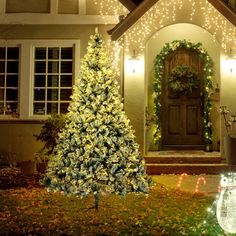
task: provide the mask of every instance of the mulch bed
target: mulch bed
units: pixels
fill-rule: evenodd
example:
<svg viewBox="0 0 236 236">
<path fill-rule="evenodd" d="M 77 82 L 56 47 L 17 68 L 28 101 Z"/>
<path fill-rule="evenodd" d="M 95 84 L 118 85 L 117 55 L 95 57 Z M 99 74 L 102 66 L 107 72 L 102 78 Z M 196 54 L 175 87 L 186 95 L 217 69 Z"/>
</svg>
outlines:
<svg viewBox="0 0 236 236">
<path fill-rule="evenodd" d="M 0 167 L 0 189 L 20 188 L 23 187 L 28 188 L 32 188 L 37 187 L 35 188 L 40 188 L 42 187 L 39 182 L 42 176 L 41 175 L 37 173 L 32 175 L 25 175 L 21 172 L 20 168 L 14 167 Z"/>
</svg>

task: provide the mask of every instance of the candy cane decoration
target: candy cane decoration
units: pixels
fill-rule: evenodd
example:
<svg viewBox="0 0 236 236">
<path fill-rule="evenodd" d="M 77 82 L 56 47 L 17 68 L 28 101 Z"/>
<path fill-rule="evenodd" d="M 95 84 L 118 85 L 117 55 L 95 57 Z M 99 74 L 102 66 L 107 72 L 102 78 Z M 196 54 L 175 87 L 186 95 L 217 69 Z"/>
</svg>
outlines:
<svg viewBox="0 0 236 236">
<path fill-rule="evenodd" d="M 221 185 L 219 184 L 217 188 L 217 192 L 220 193 L 221 191 Z"/>
<path fill-rule="evenodd" d="M 199 187 L 201 181 L 205 186 L 206 182 L 206 181 L 204 177 L 199 177 L 197 180 L 195 189 L 195 193 L 199 193 Z"/>
<path fill-rule="evenodd" d="M 179 178 L 178 182 L 177 187 L 178 188 L 180 189 L 183 179 L 183 178 L 188 176 L 188 174 L 186 173 L 182 173 Z"/>
</svg>

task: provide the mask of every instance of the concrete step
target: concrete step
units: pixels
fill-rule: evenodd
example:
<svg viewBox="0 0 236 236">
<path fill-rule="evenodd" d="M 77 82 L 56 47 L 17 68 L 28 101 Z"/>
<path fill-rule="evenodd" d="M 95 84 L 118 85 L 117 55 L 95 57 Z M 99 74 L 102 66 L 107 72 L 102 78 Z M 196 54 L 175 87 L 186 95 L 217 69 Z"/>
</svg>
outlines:
<svg viewBox="0 0 236 236">
<path fill-rule="evenodd" d="M 153 163 L 149 164 L 146 164 L 147 169 L 147 173 L 150 175 L 169 174 L 179 174 L 183 173 L 192 174 L 221 174 L 225 172 L 236 172 L 236 165 L 229 165 L 225 163 L 218 163 L 212 164 L 214 163 L 208 164 L 210 163 L 192 163 L 194 164 L 188 163 L 182 164 L 176 163 L 168 164 Z"/>
<path fill-rule="evenodd" d="M 167 164 L 176 163 L 174 164 L 180 163 L 184 164 L 185 163 L 213 163 L 211 164 L 218 163 L 222 163 L 223 159 L 222 161 L 221 157 L 216 156 L 214 157 L 204 156 L 206 157 L 198 156 L 164 156 L 160 157 L 144 157 L 147 164 L 158 164 L 156 163 L 163 164 Z"/>
</svg>

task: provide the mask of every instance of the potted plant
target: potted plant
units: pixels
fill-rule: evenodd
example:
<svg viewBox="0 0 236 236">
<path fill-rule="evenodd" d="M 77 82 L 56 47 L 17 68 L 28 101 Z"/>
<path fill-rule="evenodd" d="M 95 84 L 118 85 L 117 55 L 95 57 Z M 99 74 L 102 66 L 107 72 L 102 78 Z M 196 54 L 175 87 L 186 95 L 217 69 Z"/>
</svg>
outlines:
<svg viewBox="0 0 236 236">
<path fill-rule="evenodd" d="M 58 137 L 58 134 L 63 127 L 64 129 L 65 123 L 65 115 L 61 114 L 60 115 L 56 114 L 54 114 L 46 120 L 44 122 L 43 126 L 42 126 L 39 134 L 33 136 L 35 137 L 37 141 L 39 141 L 43 142 L 43 146 L 35 155 L 35 159 L 37 171 L 41 173 L 44 173 L 46 169 L 48 161 L 52 155 L 54 147 L 56 146 L 56 141 Z"/>
<path fill-rule="evenodd" d="M 230 112 L 225 105 L 220 107 L 220 112 L 224 119 L 224 121 L 226 132 L 227 135 L 224 138 L 224 149 L 225 157 L 227 161 L 228 164 L 232 165 L 236 165 L 236 115 L 230 115 Z"/>
</svg>

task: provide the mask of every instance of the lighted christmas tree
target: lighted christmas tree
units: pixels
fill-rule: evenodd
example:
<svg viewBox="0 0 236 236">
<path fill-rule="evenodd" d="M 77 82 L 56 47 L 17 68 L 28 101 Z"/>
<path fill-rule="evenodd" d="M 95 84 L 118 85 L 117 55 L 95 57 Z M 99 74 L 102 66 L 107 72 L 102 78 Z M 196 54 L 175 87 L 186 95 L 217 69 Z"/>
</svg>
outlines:
<svg viewBox="0 0 236 236">
<path fill-rule="evenodd" d="M 119 87 L 117 82 L 110 62 L 106 54 L 104 43 L 100 34 L 96 33 L 90 39 L 87 50 L 87 52 L 81 62 L 81 72 L 73 90 L 72 100 L 68 109 L 68 113 L 66 117 L 66 125 L 59 135 L 53 157 L 50 161 L 44 178 L 43 183 L 49 191 L 60 191 L 66 194 L 72 195 L 85 196 L 89 194 L 94 194 L 95 200 L 95 208 L 98 209 L 99 195 L 102 193 L 116 193 L 124 195 L 128 192 L 142 192 L 147 193 L 150 185 L 150 179 L 146 173 L 145 164 L 144 160 L 139 151 L 139 146 L 135 140 L 134 132 L 124 111 L 123 106 L 122 99 L 119 93 Z"/>
</svg>

